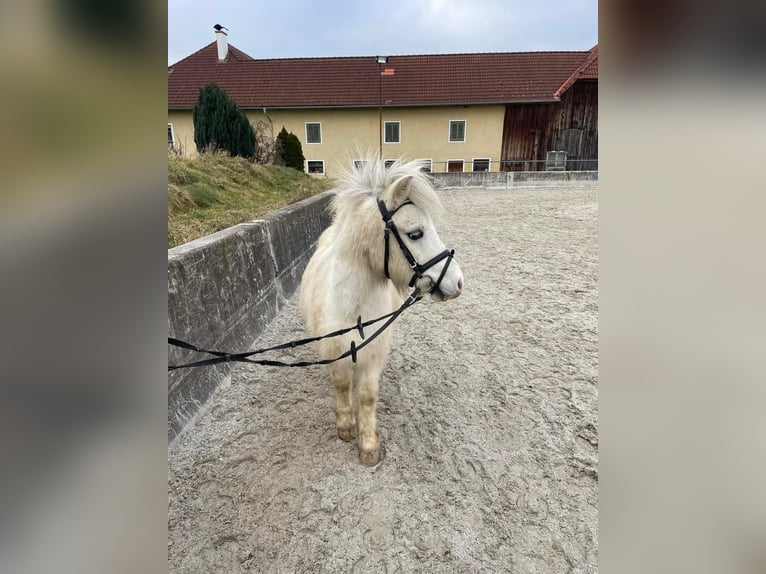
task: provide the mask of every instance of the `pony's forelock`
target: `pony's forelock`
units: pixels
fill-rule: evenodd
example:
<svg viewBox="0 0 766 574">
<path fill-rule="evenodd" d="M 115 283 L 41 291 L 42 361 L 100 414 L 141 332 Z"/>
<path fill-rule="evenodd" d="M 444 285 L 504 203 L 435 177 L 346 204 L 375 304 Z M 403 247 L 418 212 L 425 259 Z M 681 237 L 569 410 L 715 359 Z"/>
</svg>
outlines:
<svg viewBox="0 0 766 574">
<path fill-rule="evenodd" d="M 394 209 L 407 198 L 434 219 L 438 219 L 444 210 L 427 174 L 423 170 L 423 163 L 417 160 L 407 162 L 397 161 L 388 168 L 383 160 L 377 157 L 368 157 L 361 166 L 345 169 L 336 188 L 336 194 L 331 204 L 331 209 L 337 218 L 347 212 L 358 212 L 362 205 L 372 199 L 382 199 L 390 209 Z M 409 178 L 407 195 L 395 201 L 391 196 L 391 185 L 403 178 Z"/>
</svg>

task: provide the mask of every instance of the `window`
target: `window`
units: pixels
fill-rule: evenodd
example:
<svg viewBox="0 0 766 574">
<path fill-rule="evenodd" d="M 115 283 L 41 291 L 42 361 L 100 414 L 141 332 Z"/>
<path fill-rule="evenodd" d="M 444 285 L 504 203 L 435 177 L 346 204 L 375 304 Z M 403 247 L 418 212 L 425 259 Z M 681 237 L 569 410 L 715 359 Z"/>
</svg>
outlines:
<svg viewBox="0 0 766 574">
<path fill-rule="evenodd" d="M 465 142 L 466 121 L 464 120 L 451 120 L 449 123 L 449 142 Z"/>
<path fill-rule="evenodd" d="M 425 172 L 427 173 L 431 173 L 432 171 L 432 160 L 430 159 L 417 159 L 419 160 L 415 160 L 421 165 L 420 169 Z"/>
<path fill-rule="evenodd" d="M 324 165 L 324 160 L 307 160 L 307 172 L 311 174 L 325 174 Z"/>
<path fill-rule="evenodd" d="M 463 168 L 464 160 L 449 160 L 447 165 L 448 169 L 447 171 L 451 173 L 452 172 L 464 172 Z"/>
<path fill-rule="evenodd" d="M 473 172 L 490 171 L 490 165 L 491 159 L 481 159 L 473 158 Z"/>
<path fill-rule="evenodd" d="M 353 163 L 354 168 L 358 170 L 361 169 L 366 166 L 368 162 L 365 160 L 354 160 Z"/>
<path fill-rule="evenodd" d="M 400 122 L 396 121 L 396 122 L 384 122 L 385 130 L 385 143 L 400 143 Z"/>
<path fill-rule="evenodd" d="M 384 164 L 386 168 L 390 168 L 392 166 L 396 163 L 397 163 L 397 160 L 386 160 L 385 159 Z"/>
<path fill-rule="evenodd" d="M 168 146 L 172 147 L 174 144 L 174 136 L 173 127 L 171 123 L 168 123 Z"/>
<path fill-rule="evenodd" d="M 321 131 L 321 123 L 307 123 L 305 124 L 306 128 L 306 142 L 309 144 L 322 144 Z"/>
<path fill-rule="evenodd" d="M 566 170 L 567 156 L 567 151 L 548 151 L 546 155 L 545 167 L 545 171 L 562 171 Z"/>
</svg>

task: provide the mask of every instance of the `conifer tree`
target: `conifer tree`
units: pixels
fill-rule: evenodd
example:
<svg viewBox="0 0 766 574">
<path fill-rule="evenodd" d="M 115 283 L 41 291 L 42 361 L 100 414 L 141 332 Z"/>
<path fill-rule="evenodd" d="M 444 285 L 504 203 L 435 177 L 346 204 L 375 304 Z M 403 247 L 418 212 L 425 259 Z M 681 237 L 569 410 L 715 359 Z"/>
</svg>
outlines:
<svg viewBox="0 0 766 574">
<path fill-rule="evenodd" d="M 285 166 L 294 168 L 300 171 L 304 171 L 304 164 L 305 158 L 302 151 L 302 146 L 297 136 L 291 132 L 287 132 L 284 126 L 277 137 L 277 149 L 282 162 Z"/>
<path fill-rule="evenodd" d="M 200 91 L 197 102 L 193 111 L 194 141 L 199 152 L 225 150 L 232 156 L 240 156 L 250 159 L 255 155 L 255 136 L 253 128 L 244 112 L 230 99 L 224 90 L 214 84 L 206 84 Z"/>
</svg>

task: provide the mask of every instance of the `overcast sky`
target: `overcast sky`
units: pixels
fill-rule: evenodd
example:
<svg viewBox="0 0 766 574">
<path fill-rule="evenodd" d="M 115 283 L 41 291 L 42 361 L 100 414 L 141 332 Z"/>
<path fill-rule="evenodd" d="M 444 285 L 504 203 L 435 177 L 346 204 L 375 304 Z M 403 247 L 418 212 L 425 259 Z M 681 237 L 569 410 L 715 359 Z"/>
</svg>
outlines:
<svg viewBox="0 0 766 574">
<path fill-rule="evenodd" d="M 214 40 L 213 25 L 219 23 L 229 29 L 229 42 L 255 58 L 387 55 L 552 50 L 587 50 L 597 43 L 597 0 L 389 0 L 376 2 L 357 0 L 270 0 L 168 0 L 168 64 L 175 63 Z"/>
</svg>

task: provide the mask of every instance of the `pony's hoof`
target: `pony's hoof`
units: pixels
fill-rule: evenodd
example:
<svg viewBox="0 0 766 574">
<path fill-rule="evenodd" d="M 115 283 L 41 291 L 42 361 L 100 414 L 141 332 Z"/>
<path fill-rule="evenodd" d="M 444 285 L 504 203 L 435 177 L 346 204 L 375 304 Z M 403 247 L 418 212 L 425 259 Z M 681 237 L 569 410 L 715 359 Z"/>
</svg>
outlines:
<svg viewBox="0 0 766 574">
<path fill-rule="evenodd" d="M 382 445 L 381 436 L 377 431 L 373 437 L 363 434 L 359 440 L 359 459 L 361 464 L 365 466 L 375 466 L 380 462 L 382 453 L 381 449 Z"/>
<path fill-rule="evenodd" d="M 379 448 L 375 450 L 367 452 L 363 451 L 360 451 L 359 458 L 361 464 L 365 466 L 375 466 L 380 462 L 381 458 L 381 449 Z"/>
<path fill-rule="evenodd" d="M 353 441 L 356 437 L 356 430 L 354 426 L 346 429 L 338 428 L 337 430 L 339 438 L 347 442 Z"/>
</svg>

